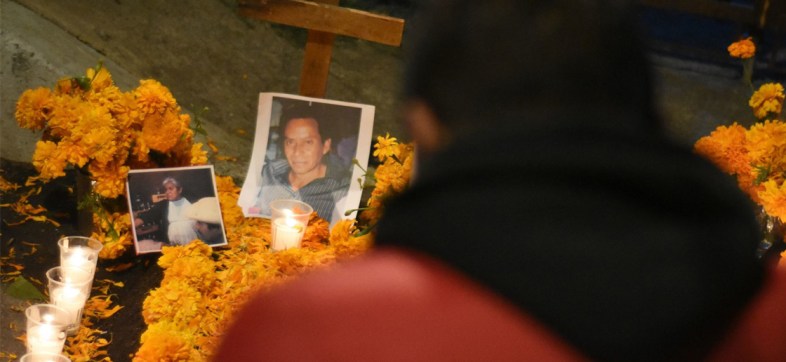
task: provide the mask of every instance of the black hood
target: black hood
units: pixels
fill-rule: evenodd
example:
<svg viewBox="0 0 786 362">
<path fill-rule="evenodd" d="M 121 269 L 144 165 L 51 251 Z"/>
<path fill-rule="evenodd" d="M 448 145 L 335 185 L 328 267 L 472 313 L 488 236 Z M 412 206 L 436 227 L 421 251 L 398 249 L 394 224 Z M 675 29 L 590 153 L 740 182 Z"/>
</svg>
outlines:
<svg viewBox="0 0 786 362">
<path fill-rule="evenodd" d="M 689 150 L 637 128 L 614 127 L 609 125 L 649 121 L 632 119 L 611 121 L 585 116 L 582 123 L 574 119 L 550 119 L 503 122 L 512 126 L 457 140 L 421 165 L 419 177 L 409 190 L 390 202 L 378 229 L 377 245 L 400 247 L 421 252 L 443 261 L 506 298 L 594 358 L 605 360 L 668 360 L 685 352 L 686 346 L 701 341 L 711 342 L 759 286 L 763 268 L 754 255 L 760 239 L 752 205 L 730 178 Z"/>
</svg>

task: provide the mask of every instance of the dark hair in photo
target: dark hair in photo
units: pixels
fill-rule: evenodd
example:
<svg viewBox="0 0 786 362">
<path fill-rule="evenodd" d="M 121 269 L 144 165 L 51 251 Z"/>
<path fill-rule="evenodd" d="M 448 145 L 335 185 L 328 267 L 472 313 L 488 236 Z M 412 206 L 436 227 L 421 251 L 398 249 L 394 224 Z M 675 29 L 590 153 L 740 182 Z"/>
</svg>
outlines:
<svg viewBox="0 0 786 362">
<path fill-rule="evenodd" d="M 334 140 L 352 135 L 356 135 L 359 129 L 361 112 L 360 108 L 351 107 L 332 104 L 284 98 L 276 98 L 282 105 L 279 127 L 282 133 L 289 122 L 294 119 L 309 118 L 314 119 L 318 125 L 318 131 L 322 138 L 323 142 L 328 139 Z"/>
</svg>

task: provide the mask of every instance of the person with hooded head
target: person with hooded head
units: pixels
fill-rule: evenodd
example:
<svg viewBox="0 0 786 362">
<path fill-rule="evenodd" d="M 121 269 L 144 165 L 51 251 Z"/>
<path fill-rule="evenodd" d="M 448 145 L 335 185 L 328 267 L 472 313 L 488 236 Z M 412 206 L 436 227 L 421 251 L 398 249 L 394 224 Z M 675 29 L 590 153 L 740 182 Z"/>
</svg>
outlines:
<svg viewBox="0 0 786 362">
<path fill-rule="evenodd" d="M 416 145 L 416 176 L 410 188 L 387 204 L 377 229 L 374 249 L 359 259 L 302 277 L 268 293 L 259 293 L 236 318 L 217 353 L 217 360 L 319 360 L 430 361 L 601 360 L 638 361 L 703 360 L 712 354 L 763 285 L 765 266 L 755 257 L 760 235 L 751 203 L 732 181 L 706 160 L 667 137 L 653 103 L 650 71 L 636 24 L 636 1 L 600 1 L 436 0 L 425 4 L 410 27 L 405 85 L 406 124 Z"/>
</svg>

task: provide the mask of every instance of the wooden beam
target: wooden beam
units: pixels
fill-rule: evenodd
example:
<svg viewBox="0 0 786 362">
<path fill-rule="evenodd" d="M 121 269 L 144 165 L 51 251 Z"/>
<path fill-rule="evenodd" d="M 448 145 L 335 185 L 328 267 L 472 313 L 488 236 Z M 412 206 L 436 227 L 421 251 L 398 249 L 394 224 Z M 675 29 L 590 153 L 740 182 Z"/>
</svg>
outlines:
<svg viewBox="0 0 786 362">
<path fill-rule="evenodd" d="M 241 15 L 262 20 L 324 32 L 353 37 L 393 46 L 400 46 L 403 33 L 404 20 L 354 9 L 350 9 L 332 5 L 300 0 L 241 0 L 238 2 Z"/>
</svg>

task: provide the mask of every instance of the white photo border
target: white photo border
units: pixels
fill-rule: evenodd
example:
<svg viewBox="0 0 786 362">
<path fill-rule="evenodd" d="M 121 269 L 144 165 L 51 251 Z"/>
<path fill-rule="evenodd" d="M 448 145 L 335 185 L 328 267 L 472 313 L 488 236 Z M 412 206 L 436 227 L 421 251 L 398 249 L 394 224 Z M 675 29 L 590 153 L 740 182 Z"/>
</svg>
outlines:
<svg viewBox="0 0 786 362">
<path fill-rule="evenodd" d="M 270 134 L 271 122 L 274 111 L 274 97 L 356 108 L 360 108 L 360 119 L 355 157 L 360 166 L 367 169 L 372 140 L 375 106 L 371 105 L 319 98 L 308 97 L 283 93 L 264 92 L 259 94 L 259 100 L 255 133 L 252 154 L 250 159 L 246 177 L 239 196 L 238 203 L 246 217 L 269 217 L 251 213 L 247 210 L 256 203 L 258 193 L 261 187 L 261 175 L 266 153 L 269 147 L 268 142 Z M 359 207 L 363 191 L 358 180 L 364 177 L 361 167 L 353 166 L 350 185 L 346 198 L 341 204 L 335 206 L 340 212 L 342 219 L 351 218 L 343 212 Z M 331 226 L 335 223 L 339 220 L 333 220 Z"/>
<path fill-rule="evenodd" d="M 161 248 L 155 249 L 144 249 L 140 250 L 139 242 L 136 228 L 134 225 L 134 217 L 135 207 L 133 197 L 131 190 L 132 188 L 130 178 L 136 174 L 176 174 L 183 171 L 194 170 L 206 170 L 210 176 L 210 182 L 212 190 L 212 197 L 215 197 L 217 203 L 219 202 L 214 169 L 213 165 L 201 165 L 197 166 L 174 167 L 130 170 L 126 180 L 126 200 L 128 204 L 131 227 L 135 250 L 137 255 L 161 252 Z M 223 243 L 207 244 L 212 247 L 222 247 L 228 245 L 228 241 L 226 233 L 226 228 L 222 213 L 219 213 L 220 217 L 220 224 L 222 231 Z M 220 202 L 218 206 L 220 208 Z"/>
</svg>

